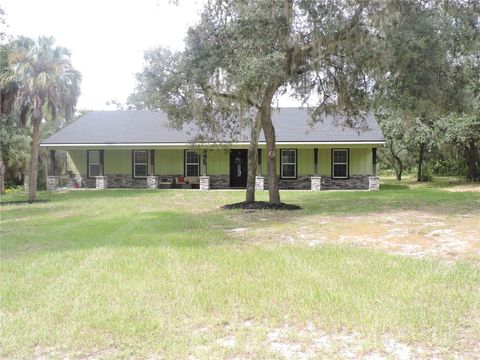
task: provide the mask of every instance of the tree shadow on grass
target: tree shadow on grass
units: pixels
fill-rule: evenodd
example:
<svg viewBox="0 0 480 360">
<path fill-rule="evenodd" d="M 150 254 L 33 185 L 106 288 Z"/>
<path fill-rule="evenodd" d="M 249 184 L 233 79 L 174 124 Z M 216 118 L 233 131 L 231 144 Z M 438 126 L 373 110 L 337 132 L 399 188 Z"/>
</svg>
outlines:
<svg viewBox="0 0 480 360">
<path fill-rule="evenodd" d="M 197 214 L 175 211 L 153 211 L 132 216 L 107 217 L 72 217 L 50 221 L 48 226 L 41 224 L 25 226 L 27 234 L 6 229 L 2 240 L 2 258 L 13 258 L 32 255 L 41 252 L 53 252 L 72 251 L 114 247 L 123 248 L 190 248 L 205 249 L 239 241 L 225 231 L 226 227 L 223 219 L 216 219 L 211 213 Z"/>
<path fill-rule="evenodd" d="M 52 201 L 49 199 L 41 199 L 30 202 L 27 200 L 20 200 L 6 201 L 2 201 L 0 202 L 0 206 L 17 205 L 23 205 L 27 204 L 31 205 L 36 204 L 46 203 Z"/>
<path fill-rule="evenodd" d="M 408 185 L 394 184 L 380 184 L 380 190 L 409 190 L 409 186 Z"/>
</svg>

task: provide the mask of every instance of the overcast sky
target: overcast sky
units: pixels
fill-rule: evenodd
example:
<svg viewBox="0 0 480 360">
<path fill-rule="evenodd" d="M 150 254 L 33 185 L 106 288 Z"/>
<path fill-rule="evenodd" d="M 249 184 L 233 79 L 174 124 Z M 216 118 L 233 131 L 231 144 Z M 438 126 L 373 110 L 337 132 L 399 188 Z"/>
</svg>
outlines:
<svg viewBox="0 0 480 360">
<path fill-rule="evenodd" d="M 196 23 L 201 5 L 201 0 L 182 0 L 177 7 L 168 0 L 139 0 L 135 1 L 107 0 L 83 0 L 79 1 L 55 0 L 2 0 L 2 6 L 6 13 L 7 31 L 13 35 L 24 35 L 35 38 L 41 35 L 53 35 L 59 44 L 72 50 L 72 63 L 82 74 L 82 91 L 77 108 L 82 109 L 108 109 L 106 102 L 113 99 L 124 102 L 135 86 L 134 74 L 142 69 L 144 50 L 160 45 L 179 50 L 183 48 L 183 40 L 189 25 Z"/>
<path fill-rule="evenodd" d="M 2 6 L 6 14 L 7 32 L 12 35 L 24 35 L 35 39 L 40 35 L 54 36 L 58 44 L 71 49 L 73 66 L 82 73 L 81 95 L 77 105 L 77 109 L 100 110 L 114 109 L 114 106 L 107 106 L 107 101 L 114 100 L 124 103 L 135 86 L 134 74 L 142 70 L 143 54 L 146 49 L 164 46 L 177 50 L 183 49 L 187 26 L 197 23 L 203 0 L 180 0 L 178 5 L 174 5 L 171 0 L 8 0 L 2 0 Z M 276 104 L 282 106 L 298 106 L 296 101 L 283 95 Z"/>
</svg>

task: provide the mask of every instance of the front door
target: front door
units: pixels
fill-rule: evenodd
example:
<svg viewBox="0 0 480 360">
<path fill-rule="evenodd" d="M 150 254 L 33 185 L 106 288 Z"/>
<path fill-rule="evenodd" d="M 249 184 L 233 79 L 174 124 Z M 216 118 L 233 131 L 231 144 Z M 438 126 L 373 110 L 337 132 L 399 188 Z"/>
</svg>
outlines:
<svg viewBox="0 0 480 360">
<path fill-rule="evenodd" d="M 231 149 L 230 152 L 230 187 L 240 187 L 245 188 L 247 183 L 247 174 L 248 150 L 244 149 Z"/>
</svg>

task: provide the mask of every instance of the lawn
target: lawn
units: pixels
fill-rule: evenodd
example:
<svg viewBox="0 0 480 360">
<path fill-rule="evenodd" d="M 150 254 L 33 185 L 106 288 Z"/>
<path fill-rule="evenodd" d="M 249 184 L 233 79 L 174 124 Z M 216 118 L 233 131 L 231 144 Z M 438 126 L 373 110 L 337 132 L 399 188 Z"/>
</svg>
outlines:
<svg viewBox="0 0 480 360">
<path fill-rule="evenodd" d="M 23 358 L 293 358 L 390 356 L 449 357 L 475 358 L 480 350 L 480 247 L 479 243 L 480 195 L 473 187 L 458 192 L 448 191 L 451 186 L 413 186 L 387 181 L 379 192 L 327 192 L 291 191 L 282 193 L 283 201 L 300 205 L 304 209 L 296 211 L 262 211 L 220 210 L 220 205 L 241 201 L 244 195 L 242 191 L 118 190 L 40 193 L 39 202 L 32 205 L 24 203 L 25 195 L 14 191 L 1 198 L 1 357 L 14 359 Z M 258 197 L 267 200 L 264 191 Z"/>
</svg>

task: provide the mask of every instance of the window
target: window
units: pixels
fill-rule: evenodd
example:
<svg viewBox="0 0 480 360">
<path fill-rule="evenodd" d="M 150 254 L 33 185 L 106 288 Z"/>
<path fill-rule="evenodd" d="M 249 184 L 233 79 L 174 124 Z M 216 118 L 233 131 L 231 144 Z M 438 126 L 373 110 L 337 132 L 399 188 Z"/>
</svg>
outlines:
<svg viewBox="0 0 480 360">
<path fill-rule="evenodd" d="M 348 149 L 332 149 L 332 178 L 347 179 L 348 177 L 348 161 L 349 156 Z"/>
<path fill-rule="evenodd" d="M 90 178 L 98 176 L 101 176 L 102 172 L 103 172 L 101 160 L 101 154 L 99 150 L 89 150 L 87 155 L 88 165 L 88 177 Z"/>
<path fill-rule="evenodd" d="M 297 151 L 294 149 L 282 149 L 281 152 L 281 178 L 296 178 L 297 168 L 296 170 L 297 155 Z"/>
<path fill-rule="evenodd" d="M 147 176 L 148 162 L 148 157 L 147 152 L 146 150 L 143 150 L 139 151 L 133 151 L 133 177 L 136 178 L 143 178 Z"/>
<path fill-rule="evenodd" d="M 185 150 L 185 176 L 188 177 L 192 176 L 193 177 L 199 176 L 200 164 L 200 157 L 198 153 L 194 151 L 189 150 Z"/>
</svg>

